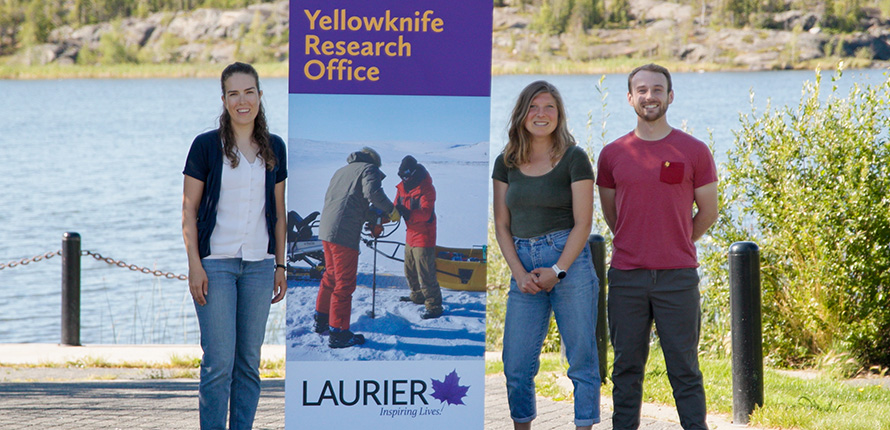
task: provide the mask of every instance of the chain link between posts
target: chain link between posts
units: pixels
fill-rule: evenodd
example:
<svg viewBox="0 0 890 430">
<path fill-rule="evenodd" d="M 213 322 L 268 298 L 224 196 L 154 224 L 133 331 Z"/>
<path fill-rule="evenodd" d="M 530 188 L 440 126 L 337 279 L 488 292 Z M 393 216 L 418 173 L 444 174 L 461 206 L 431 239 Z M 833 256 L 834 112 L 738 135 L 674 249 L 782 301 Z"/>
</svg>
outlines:
<svg viewBox="0 0 890 430">
<path fill-rule="evenodd" d="M 43 260 L 47 260 L 57 255 L 61 255 L 61 250 L 56 251 L 51 251 L 41 255 L 36 256 L 29 258 L 23 258 L 19 260 L 15 260 L 8 263 L 0 263 L 0 270 L 8 268 L 13 268 L 19 266 L 24 266 L 34 262 L 39 262 Z"/>
<path fill-rule="evenodd" d="M 132 264 L 128 264 L 122 260 L 116 260 L 110 257 L 103 257 L 100 253 L 86 250 L 81 251 L 81 256 L 91 256 L 98 261 L 102 261 L 115 266 L 128 269 L 146 274 L 150 274 L 157 277 L 162 277 L 169 279 L 188 280 L 187 275 L 181 274 L 175 274 L 171 272 L 165 272 L 158 270 L 153 270 L 147 267 L 143 267 Z M 0 263 L 0 270 L 22 266 L 46 260 L 61 254 L 61 250 L 53 251 L 29 258 L 24 258 L 6 263 Z"/>
</svg>

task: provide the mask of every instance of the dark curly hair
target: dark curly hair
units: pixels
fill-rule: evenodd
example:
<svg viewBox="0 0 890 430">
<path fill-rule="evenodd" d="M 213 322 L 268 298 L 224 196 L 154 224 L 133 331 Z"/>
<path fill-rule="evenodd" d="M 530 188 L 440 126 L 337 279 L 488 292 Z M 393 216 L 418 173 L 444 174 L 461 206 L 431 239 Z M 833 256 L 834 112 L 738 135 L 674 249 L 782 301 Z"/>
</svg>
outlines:
<svg viewBox="0 0 890 430">
<path fill-rule="evenodd" d="M 276 156 L 270 145 L 270 135 L 262 101 L 260 100 L 259 109 L 254 124 L 252 138 L 259 148 L 257 153 L 264 161 L 267 170 L 272 170 L 277 162 Z M 222 139 L 224 153 L 233 167 L 237 167 L 239 160 L 235 150 L 235 139 L 231 124 L 231 118 L 225 105 L 219 119 L 219 132 Z M 255 79 L 257 91 L 260 91 L 258 72 L 248 63 L 236 62 L 227 66 L 223 71 L 220 79 L 223 96 L 224 98 L 226 93 L 226 81 L 233 75 L 239 73 L 250 75 Z"/>
</svg>

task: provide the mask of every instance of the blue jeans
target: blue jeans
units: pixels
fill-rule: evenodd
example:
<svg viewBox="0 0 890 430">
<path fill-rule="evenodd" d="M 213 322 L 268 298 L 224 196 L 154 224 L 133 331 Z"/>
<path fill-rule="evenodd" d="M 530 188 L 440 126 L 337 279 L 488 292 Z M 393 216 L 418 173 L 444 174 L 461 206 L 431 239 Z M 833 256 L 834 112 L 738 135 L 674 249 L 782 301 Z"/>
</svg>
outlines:
<svg viewBox="0 0 890 430">
<path fill-rule="evenodd" d="M 201 430 L 226 429 L 226 417 L 229 412 L 229 425 L 231 430 L 252 428 L 260 393 L 259 367 L 261 350 L 274 287 L 274 258 L 258 261 L 244 261 L 239 258 L 224 259 L 203 259 L 202 264 L 209 280 L 205 306 L 195 305 L 200 328 L 203 353 L 199 391 L 199 405 Z"/>
<path fill-rule="evenodd" d="M 533 294 L 522 293 L 512 278 L 507 301 L 503 346 L 503 359 L 511 418 L 518 423 L 531 422 L 536 416 L 535 390 L 534 379 L 539 369 L 539 356 L 548 330 L 551 309 L 555 316 L 559 331 L 565 346 L 566 356 L 570 366 L 567 373 L 574 386 L 575 426 L 586 426 L 600 422 L 600 379 L 595 333 L 597 314 L 598 282 L 592 262 L 589 246 L 585 245 L 584 249 L 567 271 L 567 276 L 550 291 Z M 514 238 L 514 244 L 520 260 L 527 271 L 555 264 L 563 251 L 569 234 L 569 229 L 530 239 Z"/>
</svg>

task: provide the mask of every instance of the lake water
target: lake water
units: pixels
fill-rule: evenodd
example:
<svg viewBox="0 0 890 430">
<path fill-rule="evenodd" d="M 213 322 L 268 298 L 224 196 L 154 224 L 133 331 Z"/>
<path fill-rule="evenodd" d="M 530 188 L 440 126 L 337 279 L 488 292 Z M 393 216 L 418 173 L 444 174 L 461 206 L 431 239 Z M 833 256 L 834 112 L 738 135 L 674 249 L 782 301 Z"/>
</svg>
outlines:
<svg viewBox="0 0 890 430">
<path fill-rule="evenodd" d="M 0 262 L 6 263 L 60 249 L 62 233 L 70 230 L 82 234 L 82 248 L 129 263 L 179 274 L 188 273 L 180 226 L 182 167 L 191 139 L 200 132 L 214 128 L 221 106 L 217 79 L 155 79 L 147 80 L 92 80 L 0 81 Z M 81 339 L 83 343 L 198 343 L 198 328 L 186 282 L 136 273 L 85 257 L 82 261 L 82 294 Z M 750 90 L 755 93 L 755 105 L 762 109 L 769 97 L 773 106 L 796 105 L 800 98 L 802 82 L 815 78 L 813 72 L 783 72 L 674 74 L 675 100 L 667 114 L 671 123 L 707 141 L 709 131 L 713 136 L 719 162 L 732 144 L 740 113 L 750 112 Z M 497 76 L 492 81 L 491 157 L 503 147 L 507 120 L 519 90 L 534 79 L 547 78 L 561 90 L 568 108 L 569 124 L 580 144 L 591 143 L 594 150 L 634 128 L 635 116 L 626 101 L 626 75 L 607 75 L 604 84 L 608 94 L 604 103 L 595 88 L 600 75 L 540 76 Z M 0 271 L 0 343 L 33 342 L 59 343 L 60 336 L 60 257 Z M 287 137 L 287 80 L 267 78 L 261 82 L 271 131 Z M 267 332 L 268 343 L 283 343 L 284 303 L 273 305 Z M 882 71 L 847 71 L 839 85 L 847 88 L 854 82 L 879 83 L 883 78 Z M 604 117 L 606 126 L 605 137 L 601 136 Z"/>
</svg>

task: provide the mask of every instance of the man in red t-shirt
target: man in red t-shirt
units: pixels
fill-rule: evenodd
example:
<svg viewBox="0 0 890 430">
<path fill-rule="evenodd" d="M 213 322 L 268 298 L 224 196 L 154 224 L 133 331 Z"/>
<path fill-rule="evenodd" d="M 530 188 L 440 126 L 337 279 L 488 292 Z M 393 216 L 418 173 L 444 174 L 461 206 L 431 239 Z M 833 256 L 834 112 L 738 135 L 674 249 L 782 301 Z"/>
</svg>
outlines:
<svg viewBox="0 0 890 430">
<path fill-rule="evenodd" d="M 609 272 L 608 313 L 611 339 L 615 354 L 612 377 L 614 406 L 613 425 L 616 430 L 637 429 L 639 425 L 643 381 L 653 320 L 657 329 L 682 427 L 686 429 L 707 429 L 705 395 L 698 363 L 698 347 L 700 328 L 700 303 L 698 267 L 695 243 L 716 220 L 718 201 L 716 168 L 709 148 L 702 142 L 668 124 L 665 114 L 674 97 L 669 70 L 654 64 L 637 67 L 628 77 L 628 101 L 637 114 L 637 126 L 633 131 L 604 147 L 599 157 L 597 181 L 605 220 L 613 234 L 613 253 Z"/>
</svg>

